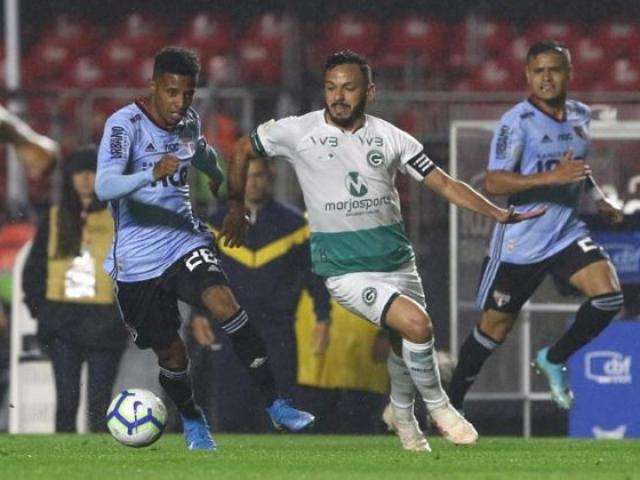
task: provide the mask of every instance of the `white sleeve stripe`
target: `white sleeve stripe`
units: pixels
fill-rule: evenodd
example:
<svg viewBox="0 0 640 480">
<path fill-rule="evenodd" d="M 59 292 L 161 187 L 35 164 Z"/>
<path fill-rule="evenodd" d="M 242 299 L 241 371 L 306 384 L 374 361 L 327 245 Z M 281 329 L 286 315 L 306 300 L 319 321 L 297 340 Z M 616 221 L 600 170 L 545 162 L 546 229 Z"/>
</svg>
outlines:
<svg viewBox="0 0 640 480">
<path fill-rule="evenodd" d="M 427 177 L 425 176 L 436 167 L 434 163 L 422 152 L 419 156 L 412 158 L 407 164 L 411 167 L 423 177 Z"/>
</svg>

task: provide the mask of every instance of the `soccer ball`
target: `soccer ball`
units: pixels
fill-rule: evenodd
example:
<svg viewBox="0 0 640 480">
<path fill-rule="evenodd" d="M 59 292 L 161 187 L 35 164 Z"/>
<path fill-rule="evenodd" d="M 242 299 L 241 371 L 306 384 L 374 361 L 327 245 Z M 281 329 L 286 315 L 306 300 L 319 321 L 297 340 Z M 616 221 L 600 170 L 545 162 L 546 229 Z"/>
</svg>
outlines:
<svg viewBox="0 0 640 480">
<path fill-rule="evenodd" d="M 167 412 L 164 403 L 153 392 L 142 389 L 125 389 L 112 400 L 108 409 L 106 419 L 108 428 L 113 437 L 124 445 L 134 447 L 144 447 L 152 444 L 160 437 L 166 425 Z"/>
</svg>

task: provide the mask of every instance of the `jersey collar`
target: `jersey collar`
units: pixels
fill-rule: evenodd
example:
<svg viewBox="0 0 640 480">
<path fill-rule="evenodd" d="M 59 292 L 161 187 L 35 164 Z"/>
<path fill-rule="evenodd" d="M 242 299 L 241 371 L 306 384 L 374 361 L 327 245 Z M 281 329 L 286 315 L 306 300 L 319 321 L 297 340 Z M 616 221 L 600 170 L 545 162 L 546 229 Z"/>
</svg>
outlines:
<svg viewBox="0 0 640 480">
<path fill-rule="evenodd" d="M 335 125 L 332 124 L 327 121 L 327 114 L 326 109 L 321 110 L 322 120 L 326 126 L 339 130 L 342 133 L 346 135 L 354 135 L 361 131 L 365 131 L 369 123 L 369 116 L 365 113 L 365 118 L 363 124 L 356 130 L 352 132 L 348 132 Z"/>
<path fill-rule="evenodd" d="M 163 131 L 171 133 L 175 133 L 180 131 L 185 125 L 185 121 L 184 116 L 173 129 L 169 129 L 157 123 L 149 111 L 147 107 L 147 102 L 145 97 L 139 97 L 135 99 L 135 104 L 141 111 L 150 121 L 155 126 Z"/>
<path fill-rule="evenodd" d="M 553 120 L 557 123 L 562 123 L 566 122 L 567 118 L 566 101 L 565 103 L 565 107 L 563 115 L 563 118 L 560 120 L 541 109 L 538 104 L 534 98 L 534 97 L 531 96 L 527 98 L 527 102 L 533 107 L 541 113 Z"/>
</svg>

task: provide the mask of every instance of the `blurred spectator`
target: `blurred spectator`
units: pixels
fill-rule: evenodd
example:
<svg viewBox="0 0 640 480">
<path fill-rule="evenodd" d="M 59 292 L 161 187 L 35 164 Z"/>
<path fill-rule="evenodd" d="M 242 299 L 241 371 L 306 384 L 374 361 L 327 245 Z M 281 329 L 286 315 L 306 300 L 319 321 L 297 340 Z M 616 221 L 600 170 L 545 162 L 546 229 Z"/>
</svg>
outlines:
<svg viewBox="0 0 640 480">
<path fill-rule="evenodd" d="M 60 205 L 53 206 L 42 214 L 35 240 L 25 266 L 23 277 L 25 301 L 33 317 L 38 320 L 38 337 L 40 344 L 52 360 L 56 389 L 56 432 L 72 432 L 76 430 L 76 418 L 80 395 L 80 377 L 82 364 L 87 361 L 89 376 L 88 387 L 89 421 L 91 431 L 105 431 L 104 418 L 110 399 L 119 362 L 127 341 L 127 334 L 121 322 L 114 301 L 111 281 L 101 267 L 113 239 L 113 221 L 105 203 L 97 201 L 94 190 L 97 155 L 95 147 L 89 147 L 73 152 L 64 166 Z"/>
<path fill-rule="evenodd" d="M 329 342 L 329 297 L 320 279 L 310 272 L 309 231 L 303 215 L 291 207 L 275 201 L 271 195 L 272 173 L 267 160 L 258 159 L 250 162 L 246 191 L 247 206 L 251 212 L 251 225 L 244 247 L 232 248 L 219 244 L 223 267 L 235 289 L 236 295 L 265 340 L 280 395 L 292 397 L 297 401 L 298 391 L 296 387 L 297 363 L 296 339 L 294 328 L 295 314 L 302 289 L 306 287 L 314 298 L 316 323 L 313 335 L 313 350 L 318 353 L 324 352 Z M 205 317 L 196 314 L 192 321 L 192 332 L 198 345 L 206 347 L 192 354 L 192 367 L 196 386 L 204 386 L 201 390 L 196 389 L 196 401 L 207 407 L 220 431 L 265 431 L 267 427 L 259 393 L 251 383 L 245 371 L 236 358 L 225 335 L 217 335 Z M 221 208 L 212 218 L 213 229 L 219 230 L 227 208 Z M 212 399 L 215 405 L 208 404 Z"/>
</svg>

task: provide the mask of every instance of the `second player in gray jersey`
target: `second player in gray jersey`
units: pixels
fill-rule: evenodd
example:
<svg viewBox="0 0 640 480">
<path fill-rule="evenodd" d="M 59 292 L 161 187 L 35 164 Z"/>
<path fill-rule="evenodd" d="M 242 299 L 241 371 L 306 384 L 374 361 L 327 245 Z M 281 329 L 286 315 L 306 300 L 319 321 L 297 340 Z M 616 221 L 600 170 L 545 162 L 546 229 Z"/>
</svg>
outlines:
<svg viewBox="0 0 640 480">
<path fill-rule="evenodd" d="M 474 427 L 453 409 L 442 388 L 435 359 L 432 323 L 426 305 L 420 277 L 416 270 L 413 251 L 404 231 L 395 179 L 396 171 L 409 174 L 450 201 L 504 223 L 517 222 L 543 214 L 545 209 L 537 209 L 524 214 L 499 208 L 465 184 L 450 177 L 431 162 L 417 140 L 389 123 L 365 113 L 367 104 L 374 99 L 375 91 L 370 67 L 362 57 L 350 50 L 329 56 L 324 69 L 324 87 L 325 109 L 297 117 L 291 117 L 262 124 L 249 136 L 242 137 L 236 145 L 229 170 L 229 212 L 223 223 L 222 233 L 228 246 L 241 244 L 246 230 L 244 195 L 248 163 L 251 158 L 267 155 L 285 157 L 292 163 L 302 189 L 309 216 L 313 270 L 326 278 L 327 289 L 339 303 L 380 327 L 389 329 L 395 334 L 394 351 L 389 358 L 393 423 L 405 450 L 430 451 L 430 447 L 414 416 L 413 407 L 416 389 L 425 402 L 430 416 L 445 438 L 456 444 L 474 443 L 478 437 Z"/>
<path fill-rule="evenodd" d="M 565 46 L 548 41 L 534 44 L 527 54 L 526 76 L 532 95 L 508 111 L 499 122 L 492 143 L 486 182 L 487 190 L 492 194 L 509 196 L 508 203 L 526 210 L 537 208 L 543 203 L 549 208 L 546 215 L 529 223 L 526 228 L 514 225 L 496 227 L 480 283 L 478 302 L 483 311 L 480 320 L 461 348 L 459 359 L 449 390 L 451 400 L 456 408 L 462 409 L 465 396 L 485 361 L 504 340 L 512 328 L 520 310 L 549 272 L 570 283 L 588 298 L 578 310 L 575 322 L 555 344 L 539 351 L 535 361 L 537 368 L 547 376 L 553 399 L 563 410 L 570 408 L 573 401 L 564 365 L 571 355 L 598 335 L 610 322 L 623 305 L 623 299 L 615 269 L 602 248 L 593 242 L 585 225 L 578 217 L 578 205 L 584 189 L 590 189 L 599 211 L 615 223 L 622 220 L 622 211 L 601 195 L 586 161 L 589 144 L 590 110 L 586 105 L 567 98 L 568 83 L 572 75 L 571 57 Z"/>
</svg>

